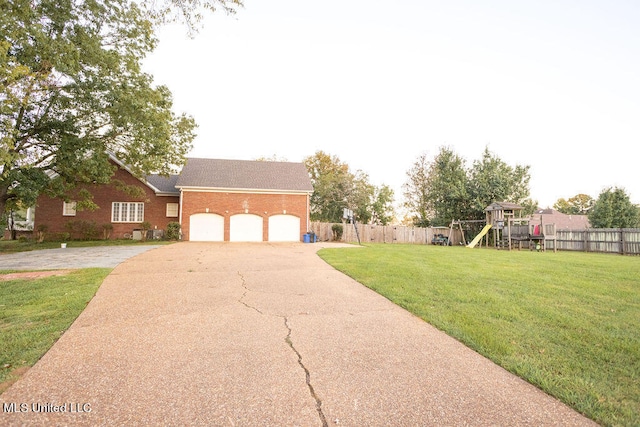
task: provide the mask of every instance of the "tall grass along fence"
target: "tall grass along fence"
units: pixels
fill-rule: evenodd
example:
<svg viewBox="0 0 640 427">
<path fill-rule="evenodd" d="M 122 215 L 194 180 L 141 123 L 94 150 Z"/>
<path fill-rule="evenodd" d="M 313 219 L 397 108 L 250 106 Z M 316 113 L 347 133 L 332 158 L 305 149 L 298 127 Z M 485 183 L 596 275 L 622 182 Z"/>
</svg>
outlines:
<svg viewBox="0 0 640 427">
<path fill-rule="evenodd" d="M 556 230 L 556 242 L 558 250 L 591 252 L 612 253 L 631 255 L 640 255 L 640 229 L 593 229 L 569 230 Z M 343 228 L 343 233 L 339 241 L 353 243 L 358 241 L 358 235 L 361 243 L 393 243 L 416 244 L 431 244 L 433 237 L 439 233 L 449 237 L 449 228 L 425 228 L 397 225 L 381 225 L 357 224 L 358 234 L 353 224 L 341 224 Z M 334 240 L 333 223 L 312 222 L 310 231 L 314 232 L 320 241 L 329 241 Z M 450 238 L 452 245 L 462 245 L 462 237 L 459 230 L 453 229 Z M 467 240 L 471 240 L 474 236 L 465 236 Z M 549 241 L 550 245 L 553 245 L 553 241 Z"/>
</svg>

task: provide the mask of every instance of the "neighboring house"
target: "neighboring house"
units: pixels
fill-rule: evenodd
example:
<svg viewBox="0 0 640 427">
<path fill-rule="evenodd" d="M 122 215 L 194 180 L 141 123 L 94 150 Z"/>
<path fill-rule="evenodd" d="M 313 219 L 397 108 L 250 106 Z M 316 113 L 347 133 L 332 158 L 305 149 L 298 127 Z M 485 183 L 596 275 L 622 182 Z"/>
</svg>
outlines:
<svg viewBox="0 0 640 427">
<path fill-rule="evenodd" d="M 568 215 L 552 209 L 548 208 L 546 209 L 538 209 L 531 216 L 531 221 L 530 223 L 535 225 L 540 223 L 547 224 L 555 224 L 556 230 L 577 230 L 589 228 L 590 224 L 587 215 Z"/>
<path fill-rule="evenodd" d="M 300 241 L 309 228 L 309 199 L 313 189 L 305 166 L 301 163 L 248 161 L 189 158 L 180 174 L 167 177 L 152 175 L 143 180 L 136 179 L 125 165 L 112 158 L 118 168 L 113 179 L 142 188 L 144 197 L 131 196 L 113 184 L 84 186 L 94 195 L 93 202 L 100 206 L 96 211 L 77 210 L 74 196 L 80 188 L 68 196 L 68 201 L 43 195 L 38 198 L 34 226 L 36 231 L 40 225 L 46 225 L 48 235 L 54 235 L 75 230 L 77 238 L 82 226 L 93 223 L 102 237 L 102 230 L 112 228 L 109 238 L 123 238 L 134 236 L 134 231 L 140 229 L 143 221 L 150 223 L 152 230 L 165 230 L 170 221 L 180 222 L 183 240 L 206 241 Z"/>
</svg>

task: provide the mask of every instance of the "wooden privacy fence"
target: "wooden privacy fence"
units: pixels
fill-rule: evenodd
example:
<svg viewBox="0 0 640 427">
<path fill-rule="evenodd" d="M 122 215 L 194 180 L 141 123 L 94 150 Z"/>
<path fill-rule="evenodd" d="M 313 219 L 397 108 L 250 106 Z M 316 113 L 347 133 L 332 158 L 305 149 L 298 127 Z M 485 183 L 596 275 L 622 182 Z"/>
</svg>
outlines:
<svg viewBox="0 0 640 427">
<path fill-rule="evenodd" d="M 435 234 L 440 234 L 449 235 L 449 228 L 426 228 L 396 225 L 389 225 L 385 226 L 379 225 L 361 224 L 357 224 L 358 234 L 357 236 L 354 224 L 341 224 L 343 227 L 343 234 L 340 241 L 353 243 L 358 241 L 358 235 L 359 235 L 361 243 L 394 243 L 417 244 L 430 244 Z M 333 240 L 332 223 L 311 222 L 311 231 L 315 233 L 320 241 L 329 241 Z M 453 230 L 451 238 L 452 244 L 460 244 L 461 240 L 459 231 Z"/>
<path fill-rule="evenodd" d="M 597 229 L 569 230 L 556 230 L 556 240 L 557 250 L 611 253 L 630 255 L 640 255 L 640 229 Z M 382 225 L 356 224 L 361 243 L 393 243 L 416 244 L 430 244 L 435 234 L 449 235 L 449 228 L 425 228 L 396 225 Z M 314 232 L 320 241 L 333 241 L 333 223 L 312 222 L 310 231 Z M 354 224 L 341 224 L 343 228 L 342 242 L 358 242 Z M 453 229 L 450 238 L 453 245 L 462 245 L 462 238 L 459 230 Z M 475 236 L 464 236 L 469 240 Z"/>
<path fill-rule="evenodd" d="M 593 229 L 571 230 L 557 230 L 556 235 L 556 240 L 559 250 L 566 250 L 592 252 L 615 253 L 629 255 L 640 255 L 640 229 Z"/>
</svg>

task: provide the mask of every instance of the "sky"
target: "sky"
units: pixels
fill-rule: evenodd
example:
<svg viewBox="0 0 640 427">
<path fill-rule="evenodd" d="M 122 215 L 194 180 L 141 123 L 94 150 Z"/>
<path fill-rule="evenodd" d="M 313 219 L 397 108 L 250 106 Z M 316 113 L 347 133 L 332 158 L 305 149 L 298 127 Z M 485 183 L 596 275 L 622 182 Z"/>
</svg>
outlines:
<svg viewBox="0 0 640 427">
<path fill-rule="evenodd" d="M 506 1 L 357 0 L 310 2 L 295 0 L 247 0 L 234 17 L 220 12 L 206 16 L 199 34 L 190 39 L 184 26 L 174 25 L 161 28 L 158 47 L 144 62 L 146 71 L 173 93 L 175 111 L 193 115 L 199 126 L 190 157 L 254 160 L 262 156 L 297 162 L 321 150 L 368 174 L 372 184 L 392 186 L 398 202 L 402 200 L 402 185 L 407 179 L 407 172 L 421 153 L 433 158 L 444 145 L 464 158 L 469 168 L 486 148 L 510 165 L 530 165 L 531 196 L 542 207 L 551 207 L 557 199 L 584 193 L 596 198 L 606 187 L 623 187 L 634 203 L 640 203 L 640 5 L 637 0 L 574 0 Z"/>
</svg>

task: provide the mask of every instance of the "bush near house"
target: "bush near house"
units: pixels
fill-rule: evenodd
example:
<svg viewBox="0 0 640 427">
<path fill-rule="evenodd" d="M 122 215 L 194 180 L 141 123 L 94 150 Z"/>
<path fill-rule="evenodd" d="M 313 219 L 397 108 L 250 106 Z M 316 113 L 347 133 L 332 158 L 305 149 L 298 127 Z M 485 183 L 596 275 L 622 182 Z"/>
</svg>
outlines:
<svg viewBox="0 0 640 427">
<path fill-rule="evenodd" d="M 180 227 L 181 227 L 179 222 L 170 222 L 167 226 L 166 235 L 166 239 L 169 240 L 179 240 L 180 236 Z"/>
</svg>

